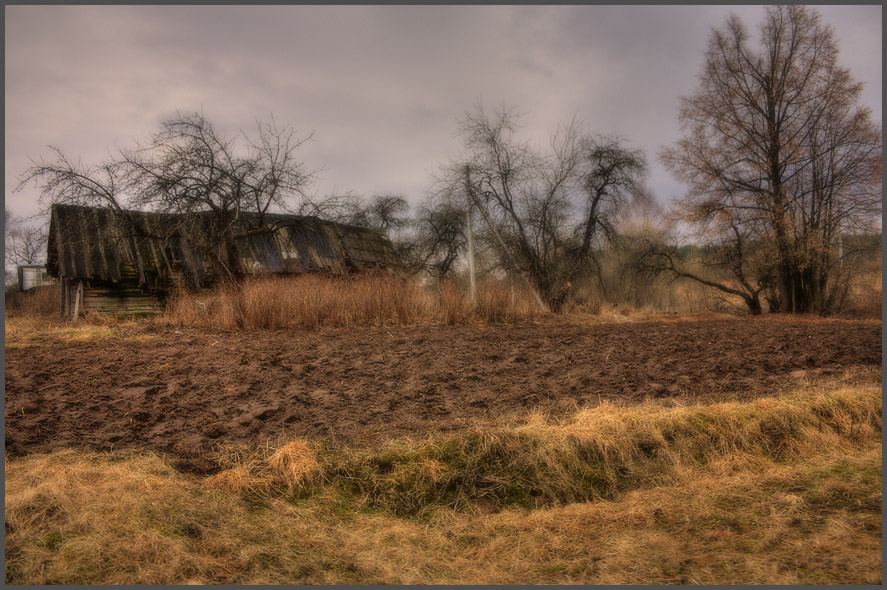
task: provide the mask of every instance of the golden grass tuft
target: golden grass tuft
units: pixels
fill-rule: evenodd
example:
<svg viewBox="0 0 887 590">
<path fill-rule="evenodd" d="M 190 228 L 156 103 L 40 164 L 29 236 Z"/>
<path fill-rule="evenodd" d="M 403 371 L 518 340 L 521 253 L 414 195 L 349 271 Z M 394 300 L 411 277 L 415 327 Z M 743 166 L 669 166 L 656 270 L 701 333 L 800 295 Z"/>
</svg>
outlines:
<svg viewBox="0 0 887 590">
<path fill-rule="evenodd" d="M 292 488 L 311 480 L 315 474 L 319 466 L 316 455 L 308 443 L 299 439 L 295 439 L 277 449 L 268 459 L 268 468 L 274 478 L 288 487 Z"/>
<path fill-rule="evenodd" d="M 245 466 L 238 466 L 209 476 L 206 480 L 207 485 L 233 495 L 247 497 L 264 497 L 269 493 L 271 484 L 266 478 L 252 474 L 249 468 Z"/>
</svg>

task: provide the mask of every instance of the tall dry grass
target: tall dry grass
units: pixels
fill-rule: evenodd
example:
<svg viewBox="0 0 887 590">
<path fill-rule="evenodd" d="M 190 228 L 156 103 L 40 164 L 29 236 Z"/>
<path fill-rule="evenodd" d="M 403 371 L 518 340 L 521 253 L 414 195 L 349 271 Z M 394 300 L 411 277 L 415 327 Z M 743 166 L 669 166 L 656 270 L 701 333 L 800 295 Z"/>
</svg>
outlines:
<svg viewBox="0 0 887 590">
<path fill-rule="evenodd" d="M 176 324 L 207 326 L 226 329 L 277 329 L 401 325 L 410 325 L 434 322 L 453 324 L 477 322 L 496 323 L 531 319 L 538 314 L 536 304 L 527 288 L 492 280 L 480 281 L 476 302 L 472 303 L 465 292 L 453 281 L 447 281 L 436 288 L 422 287 L 415 278 L 381 274 L 364 274 L 343 276 L 307 275 L 292 277 L 270 277 L 248 280 L 239 285 L 229 285 L 215 290 L 196 293 L 180 290 L 171 298 L 166 317 Z"/>
<path fill-rule="evenodd" d="M 298 440 L 275 450 L 230 452 L 222 458 L 229 469 L 208 479 L 182 475 L 157 456 L 143 453 L 105 454 L 66 451 L 5 460 L 6 582 L 10 584 L 228 583 L 237 584 L 391 584 L 447 583 L 720 584 L 879 584 L 881 580 L 881 394 L 873 373 L 858 383 L 851 379 L 807 387 L 789 396 L 739 404 L 669 408 L 654 405 L 587 409 L 559 422 L 537 414 L 512 427 L 418 441 L 401 441 L 376 449 L 327 449 Z M 441 494 L 448 485 L 465 498 L 464 511 Z M 419 501 L 435 510 L 404 510 Z"/>
<path fill-rule="evenodd" d="M 882 282 L 881 259 L 880 254 L 876 260 L 871 261 L 860 269 L 858 273 L 853 276 L 848 287 L 847 297 L 839 314 L 846 317 L 869 318 L 880 318 L 882 314 Z"/>
<path fill-rule="evenodd" d="M 7 314 L 17 316 L 47 316 L 60 314 L 60 300 L 58 288 L 51 286 L 45 286 L 32 289 L 26 292 L 21 292 L 15 287 L 6 289 L 5 296 L 5 309 Z"/>
</svg>

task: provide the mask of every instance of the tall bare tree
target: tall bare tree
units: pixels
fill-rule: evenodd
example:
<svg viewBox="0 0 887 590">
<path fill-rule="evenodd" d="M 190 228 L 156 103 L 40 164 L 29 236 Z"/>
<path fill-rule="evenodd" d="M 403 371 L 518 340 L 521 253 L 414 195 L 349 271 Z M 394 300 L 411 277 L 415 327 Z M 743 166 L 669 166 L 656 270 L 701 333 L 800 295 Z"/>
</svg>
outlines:
<svg viewBox="0 0 887 590">
<path fill-rule="evenodd" d="M 276 210 L 285 210 L 306 194 L 304 190 L 313 177 L 296 156 L 296 151 L 309 138 L 298 138 L 290 127 L 258 123 L 254 138 L 245 134 L 232 138 L 221 135 L 202 114 L 190 114 L 164 122 L 160 131 L 146 144 L 134 150 L 123 151 L 121 164 L 126 172 L 132 203 L 137 207 L 167 213 L 180 214 L 180 231 L 192 237 L 210 235 L 208 243 L 195 242 L 231 279 L 242 273 L 237 256 L 236 240 L 252 233 L 267 231 L 266 215 Z M 208 222 L 209 232 L 201 232 L 202 226 Z M 217 250 L 218 239 L 222 242 L 223 251 Z"/>
<path fill-rule="evenodd" d="M 36 264 L 44 261 L 46 256 L 47 233 L 45 225 L 39 225 L 29 224 L 27 220 L 12 215 L 7 211 L 5 221 L 5 264 L 12 266 L 24 264 Z"/>
<path fill-rule="evenodd" d="M 179 115 L 163 123 L 159 132 L 133 149 L 121 149 L 108 161 L 91 167 L 71 160 L 54 147 L 55 158 L 35 160 L 23 175 L 19 187 L 33 181 L 41 188 L 43 201 L 105 207 L 117 212 L 122 223 L 130 230 L 140 234 L 148 232 L 135 217 L 127 214 L 129 209 L 181 214 L 176 226 L 166 229 L 184 235 L 214 263 L 222 277 L 235 278 L 240 275 L 235 240 L 253 232 L 264 231 L 265 215 L 276 210 L 287 211 L 307 201 L 306 189 L 314 176 L 296 156 L 297 149 L 309 138 L 298 138 L 290 127 L 258 123 L 254 136 L 242 133 L 234 137 L 223 136 L 201 113 Z M 200 242 L 199 236 L 211 236 L 205 243 Z"/>
<path fill-rule="evenodd" d="M 787 312 L 830 312 L 841 290 L 835 270 L 840 262 L 839 240 L 843 234 L 870 223 L 881 213 L 880 184 L 881 150 L 880 125 L 872 120 L 870 110 L 859 103 L 862 86 L 838 62 L 838 50 L 832 29 L 822 23 L 818 11 L 802 6 L 768 7 L 760 29 L 760 49 L 753 50 L 747 30 L 736 15 L 729 17 L 723 28 L 712 31 L 705 57 L 705 65 L 694 94 L 681 99 L 679 119 L 685 136 L 674 146 L 661 152 L 661 161 L 691 189 L 679 206 L 700 224 L 738 224 L 740 232 L 768 244 L 774 262 L 772 276 L 767 268 L 761 278 L 773 277 L 773 306 Z"/>
<path fill-rule="evenodd" d="M 584 135 L 577 120 L 562 126 L 552 135 L 547 152 L 540 152 L 515 136 L 519 126 L 519 115 L 513 110 L 503 108 L 489 114 L 480 106 L 467 113 L 460 123 L 460 130 L 465 146 L 464 160 L 453 166 L 442 182 L 456 190 L 464 181 L 464 165 L 468 162 L 470 174 L 470 198 L 475 199 L 497 239 L 489 242 L 498 246 L 505 267 L 524 275 L 534 286 L 549 307 L 556 311 L 563 304 L 571 282 L 578 274 L 589 271 L 588 262 L 597 238 L 612 235 L 612 220 L 615 213 L 646 174 L 646 164 L 642 152 L 624 148 L 620 139 Z"/>
</svg>

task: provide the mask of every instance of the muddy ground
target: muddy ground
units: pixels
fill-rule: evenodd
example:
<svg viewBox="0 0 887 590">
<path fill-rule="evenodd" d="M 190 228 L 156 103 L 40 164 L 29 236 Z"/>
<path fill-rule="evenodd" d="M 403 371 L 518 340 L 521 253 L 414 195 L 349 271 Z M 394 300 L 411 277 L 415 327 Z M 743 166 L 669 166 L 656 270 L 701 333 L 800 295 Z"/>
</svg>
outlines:
<svg viewBox="0 0 887 590">
<path fill-rule="evenodd" d="M 881 366 L 881 322 L 769 318 L 552 325 L 360 328 L 314 332 L 270 332 L 230 333 L 184 328 L 152 328 L 145 338 L 22 347 L 6 342 L 6 449 L 14 455 L 69 446 L 101 450 L 137 447 L 172 453 L 184 460 L 212 449 L 217 443 L 279 441 L 281 437 L 301 436 L 364 444 L 378 437 L 458 428 L 466 422 L 520 415 L 538 406 L 557 413 L 602 400 L 628 404 L 652 398 L 674 398 L 680 403 L 742 399 L 771 394 L 802 376 L 837 373 L 854 366 Z"/>
</svg>

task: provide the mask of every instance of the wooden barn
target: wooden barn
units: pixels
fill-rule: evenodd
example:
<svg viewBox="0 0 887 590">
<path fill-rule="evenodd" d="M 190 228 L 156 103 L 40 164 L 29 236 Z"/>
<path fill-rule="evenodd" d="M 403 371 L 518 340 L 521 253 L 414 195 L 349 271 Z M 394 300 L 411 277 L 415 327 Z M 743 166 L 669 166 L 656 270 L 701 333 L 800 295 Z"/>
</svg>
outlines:
<svg viewBox="0 0 887 590">
<path fill-rule="evenodd" d="M 202 231 L 192 216 L 187 231 L 183 231 L 182 216 L 56 204 L 51 209 L 46 268 L 51 276 L 59 278 L 62 315 L 75 318 L 86 312 L 136 315 L 154 313 L 163 310 L 163 300 L 175 285 L 185 284 L 193 288 L 210 287 L 218 281 L 213 268 L 195 245 L 194 232 L 200 233 L 201 243 L 208 244 L 208 228 Z M 262 217 L 241 214 L 241 224 L 251 229 L 235 240 L 238 271 L 246 275 L 291 274 L 319 271 L 340 274 L 368 269 L 397 268 L 400 262 L 391 243 L 381 231 L 341 224 L 305 216 L 267 214 Z"/>
</svg>

